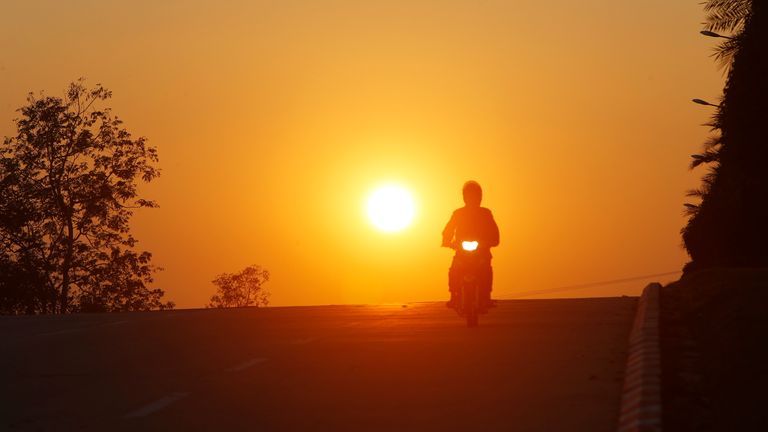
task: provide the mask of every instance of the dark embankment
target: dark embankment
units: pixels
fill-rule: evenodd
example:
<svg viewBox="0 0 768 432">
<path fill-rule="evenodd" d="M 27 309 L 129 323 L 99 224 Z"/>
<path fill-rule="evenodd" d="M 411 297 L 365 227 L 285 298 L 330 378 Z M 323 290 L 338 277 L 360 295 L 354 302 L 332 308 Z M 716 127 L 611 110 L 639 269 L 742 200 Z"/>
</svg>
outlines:
<svg viewBox="0 0 768 432">
<path fill-rule="evenodd" d="M 664 430 L 688 431 L 768 430 L 768 412 L 766 392 L 768 388 L 768 269 L 712 269 L 691 274 L 663 288 L 661 292 L 661 332 Z"/>
</svg>

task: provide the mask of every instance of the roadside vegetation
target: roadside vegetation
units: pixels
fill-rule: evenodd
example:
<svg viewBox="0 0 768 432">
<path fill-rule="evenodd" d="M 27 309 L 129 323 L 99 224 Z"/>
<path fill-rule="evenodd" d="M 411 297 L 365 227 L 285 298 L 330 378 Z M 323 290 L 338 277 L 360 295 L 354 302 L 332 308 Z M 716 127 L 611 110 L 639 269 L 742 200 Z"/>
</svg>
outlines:
<svg viewBox="0 0 768 432">
<path fill-rule="evenodd" d="M 269 271 L 257 265 L 251 265 L 236 273 L 223 273 L 217 276 L 212 282 L 217 288 L 216 292 L 211 298 L 207 308 L 255 307 L 268 306 L 270 293 L 262 286 L 269 280 L 270 276 Z"/>
<path fill-rule="evenodd" d="M 701 153 L 693 155 L 692 167 L 707 166 L 701 187 L 688 195 L 700 198 L 699 202 L 686 204 L 690 218 L 682 233 L 684 244 L 691 258 L 680 280 L 664 287 L 661 292 L 662 413 L 665 430 L 683 431 L 768 430 L 768 414 L 762 405 L 768 380 L 764 365 L 768 362 L 768 347 L 764 342 L 768 326 L 768 315 L 765 311 L 768 300 L 768 170 L 765 165 L 768 160 L 768 3 L 750 0 L 708 0 L 704 5 L 706 19 L 704 35 L 720 38 L 721 42 L 713 54 L 727 75 L 721 102 L 717 104 L 710 124 L 713 134 Z"/>
<path fill-rule="evenodd" d="M 128 311 L 172 308 L 174 303 L 164 300 L 164 290 L 152 286 L 155 270 L 150 252 L 137 250 L 137 240 L 131 235 L 129 223 L 135 209 L 158 207 L 156 202 L 139 197 L 138 182 L 150 182 L 159 175 L 157 149 L 147 144 L 146 138 L 133 136 L 123 126 L 122 121 L 103 105 L 113 94 L 99 84 L 89 89 L 82 80 L 71 84 L 63 97 L 29 95 L 15 122 L 17 134 L 4 139 L 0 147 L 0 314 L 24 314 L 111 311 Z"/>
<path fill-rule="evenodd" d="M 727 75 L 721 103 L 717 104 L 710 125 L 714 134 L 700 153 L 693 155 L 692 167 L 704 166 L 708 167 L 700 188 L 689 193 L 701 201 L 686 205 L 690 218 L 682 233 L 684 244 L 691 258 L 685 271 L 717 267 L 768 267 L 768 170 L 765 165 L 768 160 L 768 56 L 768 3 L 749 0 L 709 0 L 704 5 L 706 14 L 705 34 L 718 37 L 723 41 L 713 54 Z"/>
</svg>

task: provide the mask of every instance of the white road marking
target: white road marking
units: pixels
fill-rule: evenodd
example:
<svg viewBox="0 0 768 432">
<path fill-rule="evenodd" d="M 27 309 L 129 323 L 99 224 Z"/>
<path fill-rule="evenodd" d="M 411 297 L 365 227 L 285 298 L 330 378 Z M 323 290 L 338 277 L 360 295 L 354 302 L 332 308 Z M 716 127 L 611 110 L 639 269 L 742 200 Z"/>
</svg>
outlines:
<svg viewBox="0 0 768 432">
<path fill-rule="evenodd" d="M 249 360 L 235 366 L 226 369 L 227 372 L 238 372 L 244 370 L 253 366 L 267 361 L 267 358 L 254 358 Z"/>
<path fill-rule="evenodd" d="M 133 418 L 144 417 L 160 410 L 185 397 L 190 393 L 177 392 L 166 396 L 125 415 L 124 418 Z"/>
</svg>

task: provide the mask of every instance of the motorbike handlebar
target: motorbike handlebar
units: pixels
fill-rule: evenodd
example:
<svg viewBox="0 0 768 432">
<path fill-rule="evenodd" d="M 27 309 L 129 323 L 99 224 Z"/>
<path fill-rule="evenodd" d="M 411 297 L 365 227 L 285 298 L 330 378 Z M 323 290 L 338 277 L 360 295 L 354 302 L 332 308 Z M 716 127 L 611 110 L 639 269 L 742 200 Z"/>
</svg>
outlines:
<svg viewBox="0 0 768 432">
<path fill-rule="evenodd" d="M 443 247 L 447 247 L 457 251 L 463 250 L 466 251 L 476 251 L 479 247 L 479 241 L 461 241 L 463 242 L 456 241 L 448 243 L 445 242 L 440 245 Z"/>
</svg>

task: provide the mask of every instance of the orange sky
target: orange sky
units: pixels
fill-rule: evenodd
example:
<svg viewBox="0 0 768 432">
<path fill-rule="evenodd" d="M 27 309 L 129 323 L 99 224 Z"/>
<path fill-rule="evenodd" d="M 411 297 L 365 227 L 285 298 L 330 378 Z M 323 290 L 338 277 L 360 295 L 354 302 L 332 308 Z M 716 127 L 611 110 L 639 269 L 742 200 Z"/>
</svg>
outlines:
<svg viewBox="0 0 768 432">
<path fill-rule="evenodd" d="M 716 101 L 724 79 L 709 56 L 714 41 L 698 35 L 703 17 L 698 0 L 626 2 L 602 0 L 507 1 L 412 0 L 150 1 L 46 1 L 4 0 L 0 17 L 0 136 L 14 134 L 11 121 L 29 90 L 61 95 L 68 82 L 83 76 L 114 91 L 110 104 L 132 133 L 146 136 L 160 151 L 162 177 L 142 190 L 162 208 L 138 212 L 133 225 L 141 247 L 154 253 L 155 263 L 166 269 L 155 279 L 179 307 L 201 307 L 215 290 L 210 282 L 218 273 L 238 271 L 250 263 L 262 264 L 272 272 L 272 305 L 399 302 L 444 299 L 451 251 L 438 248 L 442 226 L 461 201 L 460 186 L 468 179 L 478 180 L 485 189 L 484 205 L 493 210 L 501 231 L 501 245 L 495 251 L 495 296 L 502 298 L 526 291 L 675 270 L 686 261 L 679 234 L 685 191 L 695 186 L 701 173 L 686 171 L 689 158 L 705 140 L 710 111 L 689 101 L 695 97 Z M 376 232 L 365 219 L 363 205 L 367 192 L 383 181 L 396 181 L 411 188 L 419 208 L 411 228 L 395 235 Z M 635 282 L 556 294 L 572 296 L 636 295 L 646 282 Z"/>
</svg>

